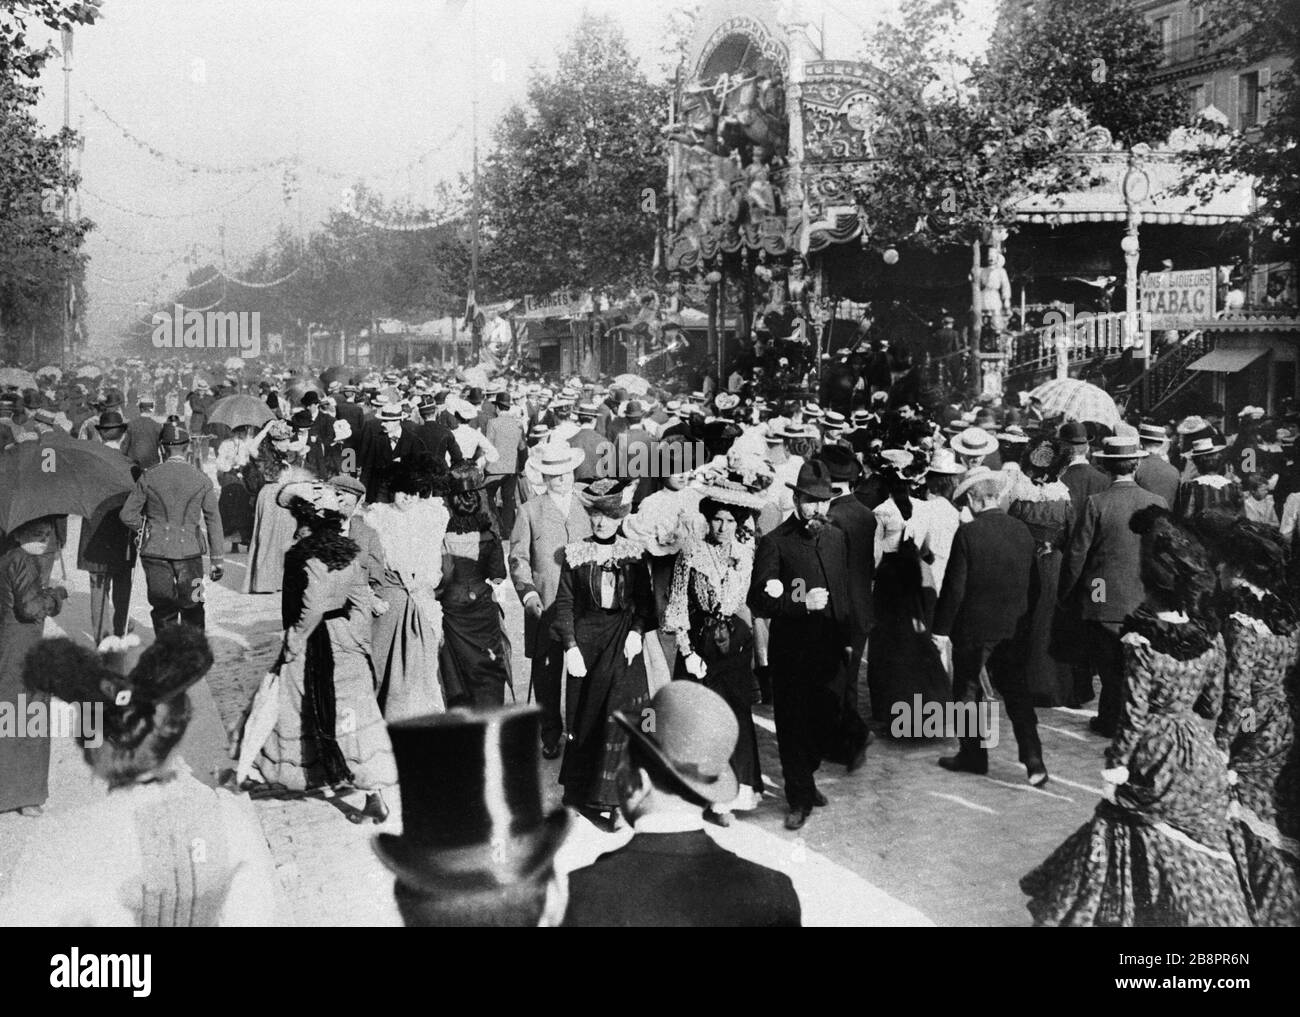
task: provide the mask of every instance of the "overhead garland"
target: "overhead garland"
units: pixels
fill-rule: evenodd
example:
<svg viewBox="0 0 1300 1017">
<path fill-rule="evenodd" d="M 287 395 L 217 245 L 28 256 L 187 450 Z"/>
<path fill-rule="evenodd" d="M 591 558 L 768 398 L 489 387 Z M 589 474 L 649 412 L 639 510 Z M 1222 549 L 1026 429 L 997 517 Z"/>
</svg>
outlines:
<svg viewBox="0 0 1300 1017">
<path fill-rule="evenodd" d="M 193 212 L 177 213 L 154 213 L 126 207 L 102 196 L 82 184 L 79 190 L 100 203 L 124 213 L 144 218 L 164 221 L 195 218 L 226 209 L 243 200 L 257 188 L 261 181 L 255 180 L 249 188 L 226 202 Z"/>
</svg>

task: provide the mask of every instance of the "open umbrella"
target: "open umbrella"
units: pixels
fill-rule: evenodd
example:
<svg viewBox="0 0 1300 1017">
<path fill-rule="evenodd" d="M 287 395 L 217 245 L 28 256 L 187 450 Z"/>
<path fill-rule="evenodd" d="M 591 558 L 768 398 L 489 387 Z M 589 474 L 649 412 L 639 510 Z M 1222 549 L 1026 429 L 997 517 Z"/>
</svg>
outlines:
<svg viewBox="0 0 1300 1017">
<path fill-rule="evenodd" d="M 223 424 L 232 428 L 247 426 L 259 428 L 274 418 L 274 414 L 262 399 L 252 395 L 236 394 L 223 397 L 212 406 L 208 419 L 208 423 Z"/>
<path fill-rule="evenodd" d="M 613 379 L 612 386 L 624 388 L 630 395 L 645 396 L 649 391 L 649 382 L 640 376 L 632 374 L 621 374 Z"/>
<path fill-rule="evenodd" d="M 1122 418 L 1113 398 L 1103 389 L 1095 385 L 1075 379 L 1052 379 L 1030 391 L 1030 397 L 1041 400 L 1041 410 L 1043 418 L 1060 417 L 1078 422 L 1089 421 L 1105 425 L 1114 431 Z"/>
<path fill-rule="evenodd" d="M 327 389 L 332 382 L 337 381 L 343 384 L 353 384 L 357 380 L 353 369 L 343 366 L 334 366 L 325 370 L 320 376 L 321 384 Z"/>
<path fill-rule="evenodd" d="M 49 515 L 74 515 L 89 517 L 108 499 L 129 493 L 134 487 L 129 461 L 119 452 L 96 442 L 76 440 L 56 429 L 41 435 L 37 440 L 18 443 L 0 453 L 0 529 L 7 533 L 23 523 Z"/>
<path fill-rule="evenodd" d="M 2 368 L 0 372 L 0 387 L 12 386 L 21 389 L 38 388 L 35 376 L 28 371 L 17 368 Z"/>
</svg>

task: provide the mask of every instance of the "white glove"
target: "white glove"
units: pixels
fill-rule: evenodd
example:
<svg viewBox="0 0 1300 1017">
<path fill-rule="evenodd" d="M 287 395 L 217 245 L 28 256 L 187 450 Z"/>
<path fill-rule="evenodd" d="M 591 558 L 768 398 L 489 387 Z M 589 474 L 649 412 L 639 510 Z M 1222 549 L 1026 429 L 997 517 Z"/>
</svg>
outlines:
<svg viewBox="0 0 1300 1017">
<path fill-rule="evenodd" d="M 783 594 L 784 588 L 779 579 L 769 579 L 764 586 L 764 591 L 768 597 L 778 598 Z"/>
<path fill-rule="evenodd" d="M 630 664 L 642 650 L 643 642 L 641 634 L 634 630 L 629 632 L 625 642 L 624 653 L 626 662 Z"/>
<path fill-rule="evenodd" d="M 540 595 L 533 591 L 531 591 L 524 596 L 523 605 L 526 612 L 530 612 L 539 617 L 543 613 L 543 609 Z"/>
<path fill-rule="evenodd" d="M 587 672 L 586 666 L 580 648 L 574 646 L 565 651 L 565 662 L 569 675 L 573 677 L 582 677 L 586 676 Z"/>
<path fill-rule="evenodd" d="M 692 652 L 685 657 L 685 667 L 688 673 L 696 678 L 701 679 L 707 674 L 707 665 L 699 654 Z"/>
<path fill-rule="evenodd" d="M 829 594 L 827 589 L 818 587 L 808 590 L 805 599 L 805 603 L 809 611 L 819 611 L 825 609 L 829 600 Z"/>
<path fill-rule="evenodd" d="M 1106 781 L 1103 786 L 1103 798 L 1110 803 L 1115 804 L 1116 800 L 1116 793 L 1118 785 Z"/>
</svg>

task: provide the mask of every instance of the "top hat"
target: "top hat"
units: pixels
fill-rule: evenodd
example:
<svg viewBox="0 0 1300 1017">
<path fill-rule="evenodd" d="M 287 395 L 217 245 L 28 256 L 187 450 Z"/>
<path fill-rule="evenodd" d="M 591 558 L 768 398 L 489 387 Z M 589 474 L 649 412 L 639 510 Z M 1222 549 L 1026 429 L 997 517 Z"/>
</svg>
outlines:
<svg viewBox="0 0 1300 1017">
<path fill-rule="evenodd" d="M 1061 425 L 1058 431 L 1058 437 L 1064 442 L 1074 445 L 1084 445 L 1089 443 L 1087 429 L 1083 423 L 1076 421 L 1069 421 Z"/>
<path fill-rule="evenodd" d="M 397 722 L 388 727 L 399 774 L 403 829 L 402 835 L 378 834 L 372 844 L 377 855 L 404 885 L 425 892 L 473 891 L 504 887 L 546 874 L 569 829 L 566 809 L 544 813 L 539 760 L 540 710 L 534 706 L 515 706 L 470 712 L 456 711 Z"/>
<path fill-rule="evenodd" d="M 787 482 L 787 486 L 807 498 L 818 501 L 830 501 L 834 496 L 829 467 L 822 460 L 815 459 L 802 463 L 796 482 Z"/>
<path fill-rule="evenodd" d="M 855 483 L 861 473 L 861 466 L 853 452 L 841 445 L 827 445 L 818 452 L 815 458 L 827 465 L 831 482 L 840 482 Z"/>
<path fill-rule="evenodd" d="M 94 425 L 96 429 L 102 432 L 104 431 L 125 429 L 126 423 L 121 413 L 115 410 L 106 410 L 100 414 L 97 424 Z"/>
<path fill-rule="evenodd" d="M 729 762 L 738 740 L 739 729 L 734 713 L 721 696 L 698 682 L 670 682 L 658 691 L 649 704 L 655 719 L 653 735 L 645 732 L 639 715 L 633 716 L 620 712 L 614 714 L 615 720 L 628 732 L 630 740 L 657 770 L 693 798 L 712 804 L 733 802 L 739 792 L 739 782 Z"/>
<path fill-rule="evenodd" d="M 1103 438 L 1103 448 L 1094 454 L 1094 458 L 1120 460 L 1146 458 L 1150 453 L 1141 448 L 1136 436 L 1114 436 Z"/>
</svg>

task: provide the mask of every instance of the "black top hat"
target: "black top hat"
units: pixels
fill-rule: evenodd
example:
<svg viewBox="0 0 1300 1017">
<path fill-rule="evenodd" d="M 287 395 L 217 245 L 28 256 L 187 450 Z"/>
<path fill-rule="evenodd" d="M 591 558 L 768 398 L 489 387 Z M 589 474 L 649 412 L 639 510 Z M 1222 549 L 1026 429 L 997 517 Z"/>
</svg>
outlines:
<svg viewBox="0 0 1300 1017">
<path fill-rule="evenodd" d="M 125 429 L 126 423 L 121 413 L 115 410 L 106 410 L 100 414 L 98 422 L 94 425 L 100 432 L 121 429 Z"/>
<path fill-rule="evenodd" d="M 834 496 L 831 481 L 830 471 L 826 463 L 816 458 L 801 465 L 796 483 L 787 483 L 796 493 L 817 501 L 830 501 Z"/>
<path fill-rule="evenodd" d="M 539 754 L 541 713 L 535 706 L 515 706 L 471 713 L 456 711 L 398 722 L 388 728 L 399 772 L 403 827 L 403 835 L 379 834 L 373 843 L 377 856 L 406 885 L 425 892 L 488 889 L 514 884 L 545 873 L 568 830 L 569 818 L 564 808 L 544 815 Z"/>
<path fill-rule="evenodd" d="M 829 471 L 831 481 L 852 483 L 857 480 L 861 472 L 861 466 L 853 452 L 841 445 L 826 445 L 816 454 L 816 459 L 826 464 Z"/>
</svg>

